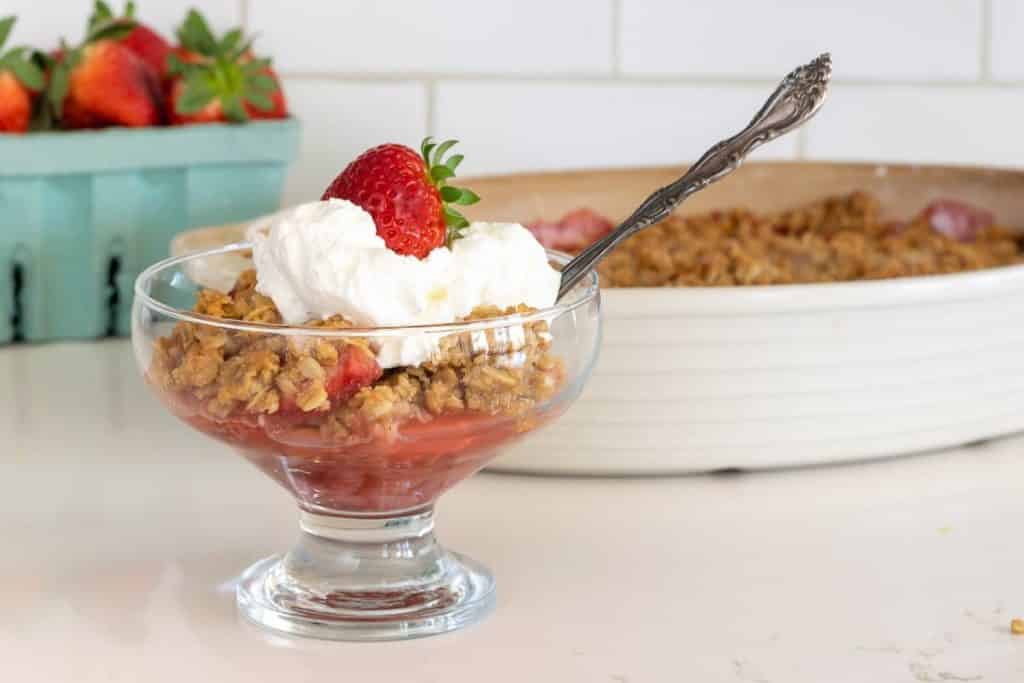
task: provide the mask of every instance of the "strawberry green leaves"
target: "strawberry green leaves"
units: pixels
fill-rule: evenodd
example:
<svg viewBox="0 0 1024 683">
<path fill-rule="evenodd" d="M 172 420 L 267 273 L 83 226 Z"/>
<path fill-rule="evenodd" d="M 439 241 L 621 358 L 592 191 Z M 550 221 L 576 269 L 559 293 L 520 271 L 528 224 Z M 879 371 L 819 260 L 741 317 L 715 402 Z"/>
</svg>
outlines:
<svg viewBox="0 0 1024 683">
<path fill-rule="evenodd" d="M 450 247 L 454 241 L 462 237 L 464 230 L 469 224 L 468 220 L 459 212 L 451 207 L 451 204 L 463 206 L 473 204 L 479 201 L 479 196 L 467 189 L 447 185 L 447 181 L 455 176 L 456 169 L 464 158 L 462 154 L 456 154 L 445 159 L 445 155 L 457 144 L 458 140 L 448 140 L 438 144 L 434 142 L 432 137 L 426 137 L 421 144 L 421 154 L 426 165 L 428 175 L 433 185 L 438 188 L 442 201 L 442 210 L 447 228 L 446 244 Z"/>
<path fill-rule="evenodd" d="M 133 2 L 127 2 L 123 14 L 119 16 L 115 15 L 110 6 L 102 0 L 96 0 L 93 11 L 87 23 L 87 33 L 82 46 L 102 40 L 120 40 L 132 32 L 136 25 L 134 18 L 135 7 Z"/>
<path fill-rule="evenodd" d="M 15 16 L 8 16 L 0 20 L 0 47 L 2 49 L 13 29 L 13 27 L 17 20 Z"/>
<path fill-rule="evenodd" d="M 480 198 L 473 192 L 467 189 L 447 186 L 441 189 L 441 194 L 444 201 L 460 205 L 470 205 L 478 202 Z"/>
<path fill-rule="evenodd" d="M 26 47 L 15 47 L 5 52 L 4 47 L 13 30 L 17 17 L 10 16 L 0 19 L 0 72 L 9 71 L 26 88 L 33 91 L 41 91 L 45 85 L 45 79 L 44 72 L 31 60 L 31 51 Z"/>
<path fill-rule="evenodd" d="M 188 13 L 182 25 L 176 30 L 176 34 L 182 47 L 193 52 L 206 56 L 213 57 L 218 55 L 220 45 L 202 14 L 193 8 Z"/>
<path fill-rule="evenodd" d="M 232 29 L 219 38 L 213 32 L 203 16 L 197 10 L 190 10 L 176 34 L 183 48 L 192 55 L 186 62 L 172 54 L 168 60 L 168 74 L 182 77 L 184 87 L 174 106 L 177 113 L 186 116 L 198 113 L 213 103 L 219 103 L 225 119 L 234 122 L 248 121 L 250 116 L 246 103 L 261 111 L 271 111 L 274 107 L 273 96 L 281 86 L 267 72 L 271 60 L 252 58 L 250 54 L 251 44 L 240 29 Z"/>
<path fill-rule="evenodd" d="M 175 32 L 182 47 L 189 51 L 210 59 L 218 59 L 230 62 L 236 62 L 250 51 L 252 44 L 251 39 L 247 39 L 240 28 L 231 29 L 218 39 L 201 13 L 192 8 L 188 13 L 182 25 Z M 258 64 L 258 68 L 269 66 L 270 60 L 253 60 L 249 64 Z"/>
<path fill-rule="evenodd" d="M 102 23 L 90 29 L 85 40 L 85 44 L 95 43 L 101 40 L 119 40 L 127 36 L 134 28 L 135 24 L 130 20 L 125 19 Z"/>
<path fill-rule="evenodd" d="M 126 2 L 124 11 L 120 17 L 116 16 L 109 4 L 101 0 L 96 0 L 93 11 L 88 21 L 88 28 L 90 31 L 99 26 L 115 23 L 120 20 L 133 24 L 135 13 L 135 4 L 130 0 Z"/>
<path fill-rule="evenodd" d="M 15 48 L 0 56 L 0 71 L 10 71 L 20 83 L 28 89 L 34 91 L 41 91 L 45 85 L 45 79 L 44 72 L 31 60 L 29 50 L 23 47 Z"/>
</svg>

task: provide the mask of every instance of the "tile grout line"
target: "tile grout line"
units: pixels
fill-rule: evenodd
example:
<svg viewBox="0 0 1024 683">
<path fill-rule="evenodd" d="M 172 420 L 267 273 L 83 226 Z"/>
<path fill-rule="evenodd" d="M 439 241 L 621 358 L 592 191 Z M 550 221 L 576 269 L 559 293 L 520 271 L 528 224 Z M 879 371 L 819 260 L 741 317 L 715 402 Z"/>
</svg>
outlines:
<svg viewBox="0 0 1024 683">
<path fill-rule="evenodd" d="M 249 21 L 249 0 L 238 0 L 239 4 L 239 22 L 244 32 L 248 34 L 250 32 Z"/>
<path fill-rule="evenodd" d="M 992 0 L 981 0 L 981 13 L 982 15 L 980 37 L 980 68 L 979 72 L 980 82 L 986 84 L 992 81 L 991 68 L 992 32 L 993 27 L 992 22 Z"/>
<path fill-rule="evenodd" d="M 622 0 L 610 0 L 611 4 L 610 11 L 611 26 L 610 47 L 611 68 L 613 76 L 618 76 L 622 73 L 621 54 L 621 43 L 622 45 L 621 30 Z"/>
<path fill-rule="evenodd" d="M 806 125 L 798 129 L 795 147 L 795 159 L 800 160 L 806 159 L 807 147 L 807 130 Z"/>
<path fill-rule="evenodd" d="M 558 73 L 546 74 L 423 72 L 317 72 L 281 70 L 281 75 L 290 79 L 316 81 L 411 83 L 439 83 L 443 81 L 477 84 L 539 84 L 550 83 L 576 85 L 648 86 L 706 86 L 775 88 L 780 79 L 770 77 L 748 78 L 685 75 L 671 76 L 618 75 L 594 73 Z M 910 87 L 930 89 L 1017 89 L 1024 85 L 1024 80 L 1003 81 L 953 80 L 940 81 L 924 80 L 902 80 L 851 78 L 842 78 L 831 81 L 838 86 L 889 88 L 893 87 Z"/>
<path fill-rule="evenodd" d="M 606 72 L 554 72 L 550 73 L 478 72 L 446 72 L 412 71 L 379 72 L 357 71 L 294 71 L 285 69 L 280 72 L 287 77 L 314 80 L 327 80 L 411 82 L 426 80 L 465 82 L 522 82 L 526 83 L 565 82 L 586 84 L 591 83 L 608 83 L 667 84 L 758 85 L 778 85 L 779 78 L 736 78 L 712 76 L 656 76 L 632 75 L 624 77 Z"/>
<path fill-rule="evenodd" d="M 436 128 L 437 124 L 436 115 L 437 93 L 437 84 L 435 79 L 429 79 L 424 82 L 426 93 L 426 134 L 432 136 L 436 136 L 437 132 Z"/>
</svg>

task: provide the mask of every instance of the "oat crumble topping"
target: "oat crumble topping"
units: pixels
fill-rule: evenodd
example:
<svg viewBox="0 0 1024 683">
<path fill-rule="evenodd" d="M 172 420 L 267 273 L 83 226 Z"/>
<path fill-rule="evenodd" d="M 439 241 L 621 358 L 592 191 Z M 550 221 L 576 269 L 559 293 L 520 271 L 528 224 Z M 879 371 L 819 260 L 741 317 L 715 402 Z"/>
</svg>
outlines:
<svg viewBox="0 0 1024 683">
<path fill-rule="evenodd" d="M 807 206 L 770 215 L 759 215 L 745 209 L 718 211 L 696 216 L 675 216 L 626 240 L 598 267 L 603 287 L 713 286 L 789 284 L 876 279 L 949 273 L 1024 263 L 1015 233 L 993 224 L 979 229 L 973 240 L 961 241 L 934 230 L 923 213 L 905 224 L 883 219 L 878 198 L 863 191 L 830 197 Z"/>
<path fill-rule="evenodd" d="M 520 418 L 554 395 L 566 379 L 562 360 L 551 354 L 551 336 L 544 320 L 520 326 L 509 326 L 441 337 L 438 354 L 422 366 L 380 370 L 370 341 L 365 338 L 323 338 L 225 330 L 214 326 L 181 321 L 169 336 L 157 340 L 150 377 L 163 389 L 179 399 L 193 402 L 204 413 L 214 418 L 242 415 L 288 416 L 303 424 L 318 426 L 325 438 L 345 439 L 390 433 L 408 419 L 428 420 L 442 414 L 471 412 Z M 246 270 L 229 293 L 208 289 L 200 291 L 194 311 L 214 318 L 275 324 L 282 319 L 272 300 L 255 291 L 255 270 Z M 528 313 L 534 310 L 522 305 L 506 309 L 490 306 L 477 307 L 465 320 L 481 320 L 514 313 Z M 310 321 L 307 325 L 340 330 L 354 325 L 337 315 L 327 320 Z"/>
</svg>

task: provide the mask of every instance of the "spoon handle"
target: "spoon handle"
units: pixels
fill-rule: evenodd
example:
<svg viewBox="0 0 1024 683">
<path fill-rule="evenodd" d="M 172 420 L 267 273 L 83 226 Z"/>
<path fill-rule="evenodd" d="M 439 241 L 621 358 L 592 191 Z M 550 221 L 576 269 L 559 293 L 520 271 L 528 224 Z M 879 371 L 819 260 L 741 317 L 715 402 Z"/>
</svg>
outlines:
<svg viewBox="0 0 1024 683">
<path fill-rule="evenodd" d="M 677 180 L 651 194 L 627 219 L 611 232 L 582 251 L 563 268 L 558 299 L 567 292 L 621 241 L 669 216 L 686 198 L 734 171 L 748 154 L 761 145 L 800 126 L 812 117 L 824 102 L 831 73 L 831 61 L 829 53 L 824 53 L 808 64 L 800 66 L 787 75 L 747 126 L 737 134 L 714 145 Z"/>
</svg>

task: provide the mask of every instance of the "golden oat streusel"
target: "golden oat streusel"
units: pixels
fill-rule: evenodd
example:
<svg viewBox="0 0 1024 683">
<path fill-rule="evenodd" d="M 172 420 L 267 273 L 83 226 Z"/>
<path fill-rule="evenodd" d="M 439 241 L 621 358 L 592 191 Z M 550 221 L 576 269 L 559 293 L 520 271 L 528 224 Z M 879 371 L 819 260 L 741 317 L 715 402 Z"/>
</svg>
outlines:
<svg viewBox="0 0 1024 683">
<path fill-rule="evenodd" d="M 170 335 L 157 341 L 150 377 L 160 386 L 216 419 L 239 414 L 289 416 L 320 427 L 327 436 L 341 438 L 390 431 L 409 418 L 425 420 L 443 413 L 470 411 L 495 415 L 520 416 L 554 395 L 564 381 L 565 372 L 561 361 L 550 353 L 551 339 L 546 321 L 540 321 L 442 337 L 437 355 L 421 366 L 380 370 L 369 341 L 358 337 L 336 339 L 243 332 L 189 322 L 179 323 Z M 194 312 L 223 319 L 279 323 L 282 318 L 271 300 L 255 291 L 255 271 L 244 271 L 230 292 L 201 291 Z M 488 306 L 476 308 L 465 320 L 479 320 L 534 310 L 524 306 L 503 309 Z M 336 329 L 353 326 L 339 315 L 324 321 L 311 321 L 308 325 Z"/>
<path fill-rule="evenodd" d="M 381 381 L 361 389 L 353 397 L 331 413 L 323 429 L 335 435 L 365 432 L 368 424 L 377 430 L 390 430 L 410 417 L 427 418 L 445 413 L 471 411 L 495 415 L 526 416 L 533 407 L 553 397 L 564 381 L 565 371 L 561 360 L 550 353 L 551 340 L 546 323 L 536 322 L 523 326 L 492 328 L 484 332 L 453 335 L 441 339 L 439 356 L 422 366 L 395 369 L 384 376 Z M 465 320 L 480 320 L 515 313 L 528 313 L 533 310 L 523 305 L 503 310 L 492 305 L 476 308 Z"/>
<path fill-rule="evenodd" d="M 687 217 L 675 216 L 624 241 L 599 267 L 602 286 L 615 287 L 768 285 L 877 279 L 949 273 L 1023 263 L 1016 234 L 994 225 L 980 227 L 971 241 L 960 241 L 934 230 L 925 212 L 904 225 L 882 218 L 878 199 L 862 191 L 843 196 L 831 197 L 808 206 L 771 215 L 758 215 L 742 208 Z"/>
</svg>

